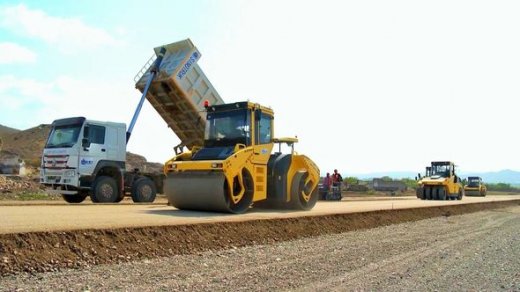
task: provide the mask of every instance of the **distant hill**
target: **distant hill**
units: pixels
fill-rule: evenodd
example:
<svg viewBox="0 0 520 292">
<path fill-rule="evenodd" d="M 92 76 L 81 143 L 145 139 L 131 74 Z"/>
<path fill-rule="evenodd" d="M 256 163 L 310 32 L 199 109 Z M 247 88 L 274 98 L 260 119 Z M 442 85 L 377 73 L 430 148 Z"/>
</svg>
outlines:
<svg viewBox="0 0 520 292">
<path fill-rule="evenodd" d="M 12 128 L 6 126 L 0 125 L 0 138 L 3 138 L 1 137 L 6 136 L 20 131 L 20 130 Z"/>
<path fill-rule="evenodd" d="M 472 176 L 481 176 L 484 182 L 495 183 L 506 183 L 516 185 L 520 185 L 520 172 L 512 170 L 502 170 L 495 172 L 480 172 L 482 173 L 474 172 L 463 173 L 461 174 L 463 177 Z"/>
<path fill-rule="evenodd" d="M 40 162 L 42 151 L 51 128 L 50 125 L 43 124 L 36 127 L 21 131 L 17 131 L 13 133 L 3 136 L 2 139 L 3 144 L 2 149 L 3 151 L 7 151 L 18 154 L 23 159 L 30 165 L 37 166 Z"/>
<path fill-rule="evenodd" d="M 489 183 L 506 183 L 514 185 L 520 185 L 520 171 L 508 170 L 503 170 L 495 172 L 462 172 L 458 174 L 463 178 L 470 176 L 478 176 L 482 177 L 483 181 Z M 414 179 L 417 174 L 416 172 L 373 172 L 375 173 L 355 174 L 348 174 L 343 177 L 349 176 L 353 176 L 363 180 L 375 178 L 379 178 L 385 176 L 395 179 L 410 178 Z"/>
<path fill-rule="evenodd" d="M 2 151 L 7 152 L 18 154 L 28 165 L 35 167 L 39 167 L 43 150 L 49 133 L 51 129 L 51 125 L 43 124 L 38 126 L 22 131 L 3 126 L 0 129 L 0 134 L 2 138 Z M 144 172 L 162 172 L 162 164 L 156 163 L 148 162 L 145 157 L 135 154 L 127 152 L 127 160 L 126 167 L 128 171 L 137 168 Z"/>
</svg>

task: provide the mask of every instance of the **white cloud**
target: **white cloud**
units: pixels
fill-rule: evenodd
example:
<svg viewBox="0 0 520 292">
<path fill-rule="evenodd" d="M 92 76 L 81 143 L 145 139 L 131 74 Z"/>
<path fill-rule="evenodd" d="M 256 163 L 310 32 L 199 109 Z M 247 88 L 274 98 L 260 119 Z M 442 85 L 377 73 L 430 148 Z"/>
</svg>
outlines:
<svg viewBox="0 0 520 292">
<path fill-rule="evenodd" d="M 0 64 L 23 63 L 31 63 L 35 62 L 37 57 L 35 53 L 29 49 L 20 45 L 14 43 L 8 42 L 2 42 L 0 45 Z"/>
<path fill-rule="evenodd" d="M 77 50 L 85 50 L 114 45 L 118 43 L 109 33 L 102 29 L 90 26 L 86 24 L 81 20 L 77 18 L 64 18 L 51 16 L 40 10 L 33 10 L 22 4 L 0 8 L 0 26 L 11 30 L 22 35 L 43 40 L 50 45 L 54 46 L 63 52 L 71 53 Z"/>
<path fill-rule="evenodd" d="M 141 95 L 131 82 L 78 79 L 68 76 L 61 76 L 49 82 L 43 82 L 31 79 L 21 79 L 11 75 L 0 75 L 0 124 L 17 127 L 22 129 L 32 127 L 42 123 L 48 124 L 57 119 L 75 116 L 83 116 L 89 119 L 96 120 L 128 123 L 132 117 L 133 113 Z M 150 161 L 163 162 L 173 156 L 173 146 L 178 144 L 179 140 L 149 103 L 146 101 L 134 130 L 128 150 L 143 155 Z M 21 120 L 1 120 L 8 117 Z"/>
</svg>

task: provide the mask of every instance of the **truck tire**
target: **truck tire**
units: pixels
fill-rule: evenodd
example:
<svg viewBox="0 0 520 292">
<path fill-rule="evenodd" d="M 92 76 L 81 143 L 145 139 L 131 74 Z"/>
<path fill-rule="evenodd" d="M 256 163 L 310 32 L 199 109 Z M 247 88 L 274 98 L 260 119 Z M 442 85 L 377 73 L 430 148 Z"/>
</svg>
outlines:
<svg viewBox="0 0 520 292">
<path fill-rule="evenodd" d="M 91 200 L 96 203 L 115 203 L 119 197 L 119 194 L 116 182 L 114 178 L 107 176 L 100 176 L 94 180 L 94 184 L 93 191 L 91 195 Z"/>
<path fill-rule="evenodd" d="M 68 203 L 76 204 L 79 203 L 83 202 L 86 199 L 87 195 L 88 194 L 77 193 L 79 194 L 72 195 L 68 195 L 62 194 L 62 198 Z"/>
<path fill-rule="evenodd" d="M 156 196 L 157 190 L 156 192 L 156 187 L 153 181 L 148 178 L 144 177 L 135 181 L 132 187 L 132 191 L 131 193 L 133 202 L 140 203 L 150 203 L 154 201 Z"/>
<path fill-rule="evenodd" d="M 117 203 L 121 202 L 124 198 L 125 197 L 124 193 L 122 194 L 120 194 L 118 198 L 117 198 L 115 202 Z"/>
</svg>

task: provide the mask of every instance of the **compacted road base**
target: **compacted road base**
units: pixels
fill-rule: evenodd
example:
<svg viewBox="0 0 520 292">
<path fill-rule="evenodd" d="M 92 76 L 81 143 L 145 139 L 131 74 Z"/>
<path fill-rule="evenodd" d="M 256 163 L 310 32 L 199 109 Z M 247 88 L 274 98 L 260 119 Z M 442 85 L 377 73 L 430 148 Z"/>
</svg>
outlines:
<svg viewBox="0 0 520 292">
<path fill-rule="evenodd" d="M 0 233 L 15 233 L 49 231 L 59 231 L 85 229 L 100 229 L 179 225 L 221 222 L 238 222 L 265 219 L 292 218 L 296 217 L 329 215 L 382 210 L 390 210 L 414 208 L 427 208 L 437 206 L 450 206 L 466 204 L 507 201 L 520 199 L 520 196 L 502 195 L 500 196 L 476 197 L 466 197 L 460 201 L 436 201 L 420 200 L 415 197 L 379 197 L 377 201 L 372 198 L 360 199 L 345 198 L 341 201 L 321 201 L 310 211 L 300 212 L 292 210 L 263 210 L 255 207 L 244 214 L 237 215 L 207 212 L 182 211 L 166 205 L 166 199 L 154 204 L 97 204 L 85 203 L 73 205 L 62 202 L 46 202 L 23 204 L 19 202 L 0 202 Z"/>
<path fill-rule="evenodd" d="M 338 234 L 325 235 L 271 244 L 240 247 L 153 259 L 149 259 L 118 264 L 101 265 L 75 270 L 65 270 L 57 272 L 11 275 L 0 278 L 0 291 L 31 290 L 97 290 L 164 291 L 179 290 L 184 291 L 263 290 L 328 291 L 362 290 L 385 291 L 448 291 L 473 290 L 496 291 L 520 291 L 520 206 L 504 208 L 454 216 L 449 214 L 435 218 Z"/>
</svg>

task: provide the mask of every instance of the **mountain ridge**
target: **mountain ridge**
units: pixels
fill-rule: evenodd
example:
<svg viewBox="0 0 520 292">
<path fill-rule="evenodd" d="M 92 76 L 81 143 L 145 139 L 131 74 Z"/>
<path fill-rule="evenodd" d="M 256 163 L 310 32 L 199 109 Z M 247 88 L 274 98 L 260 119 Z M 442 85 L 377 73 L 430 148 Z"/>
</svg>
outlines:
<svg viewBox="0 0 520 292">
<path fill-rule="evenodd" d="M 458 175 L 464 178 L 471 176 L 478 176 L 482 178 L 484 182 L 491 183 L 506 183 L 516 185 L 520 185 L 520 171 L 517 171 L 509 169 L 503 169 L 503 170 L 487 172 L 476 172 L 470 171 L 458 172 Z M 413 179 L 417 176 L 417 172 L 405 171 L 391 171 L 389 172 L 378 172 L 368 173 L 348 174 L 345 176 L 351 176 L 356 177 L 360 179 L 367 179 L 378 178 L 386 176 L 396 179 L 409 178 Z"/>
</svg>

